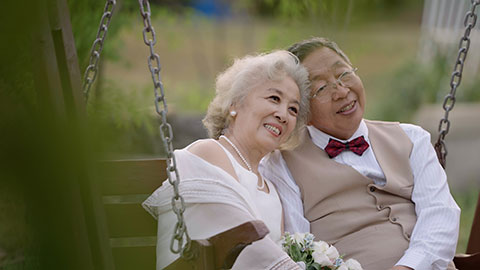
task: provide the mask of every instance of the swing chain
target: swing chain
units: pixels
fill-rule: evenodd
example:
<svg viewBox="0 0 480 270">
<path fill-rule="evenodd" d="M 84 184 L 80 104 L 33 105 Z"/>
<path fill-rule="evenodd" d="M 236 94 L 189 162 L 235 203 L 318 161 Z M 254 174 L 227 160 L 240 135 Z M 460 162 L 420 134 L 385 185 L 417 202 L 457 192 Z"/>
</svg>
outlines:
<svg viewBox="0 0 480 270">
<path fill-rule="evenodd" d="M 84 75 L 82 88 L 86 104 L 88 101 L 90 89 L 95 80 L 97 76 L 99 62 L 101 53 L 103 49 L 104 42 L 107 34 L 110 23 L 116 4 L 116 0 L 107 0 L 97 33 L 97 34 L 92 46 L 90 55 L 89 64 L 86 69 Z"/>
<path fill-rule="evenodd" d="M 444 169 L 446 166 L 446 157 L 448 153 L 445 142 L 444 140 L 449 131 L 451 121 L 448 119 L 449 113 L 454 107 L 456 100 L 455 94 L 457 89 L 461 82 L 464 65 L 468 51 L 470 47 L 470 35 L 471 31 L 475 26 L 477 20 L 476 7 L 480 4 L 480 0 L 471 0 L 472 5 L 471 10 L 466 13 L 464 24 L 466 28 L 463 37 L 460 38 L 459 47 L 457 58 L 450 81 L 450 93 L 446 95 L 442 106 L 445 112 L 444 116 L 440 121 L 438 129 L 439 133 L 439 137 L 434 147 L 440 162 Z"/>
<path fill-rule="evenodd" d="M 148 66 L 153 80 L 155 100 L 155 107 L 157 114 L 161 117 L 160 134 L 164 145 L 167 158 L 166 161 L 167 166 L 166 170 L 169 182 L 173 187 L 174 195 L 171 202 L 173 211 L 177 217 L 177 222 L 174 229 L 174 233 L 171 240 L 170 249 L 175 254 L 181 253 L 182 258 L 186 259 L 190 259 L 196 254 L 190 253 L 191 241 L 184 219 L 183 214 L 185 210 L 185 202 L 179 191 L 180 176 L 177 169 L 173 146 L 172 142 L 173 138 L 173 133 L 171 125 L 167 121 L 167 114 L 168 110 L 165 95 L 163 84 L 161 80 L 160 72 L 161 68 L 159 55 L 153 50 L 156 43 L 156 35 L 151 22 L 151 14 L 150 5 L 148 0 L 138 0 L 144 25 L 143 34 L 144 43 L 149 47 L 150 53 L 148 57 Z M 186 242 L 184 246 L 184 239 Z"/>
</svg>

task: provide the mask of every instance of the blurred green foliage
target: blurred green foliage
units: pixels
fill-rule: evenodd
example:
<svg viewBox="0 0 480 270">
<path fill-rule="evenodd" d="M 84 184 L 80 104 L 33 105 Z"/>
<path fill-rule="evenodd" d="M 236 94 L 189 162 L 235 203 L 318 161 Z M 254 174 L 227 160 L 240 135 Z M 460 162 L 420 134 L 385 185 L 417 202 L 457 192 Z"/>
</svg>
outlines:
<svg viewBox="0 0 480 270">
<path fill-rule="evenodd" d="M 460 220 L 460 231 L 459 238 L 457 246 L 457 253 L 465 253 L 467 246 L 476 209 L 477 201 L 479 197 L 479 191 L 473 188 L 468 190 L 453 192 L 453 196 L 458 205 L 462 209 Z"/>
<path fill-rule="evenodd" d="M 480 78 L 479 76 L 475 76 L 473 82 L 466 85 L 462 85 L 458 88 L 461 89 L 457 91 L 458 93 L 459 99 L 460 101 L 469 102 L 476 102 L 480 101 Z M 474 74 L 469 74 L 472 75 Z"/>
<path fill-rule="evenodd" d="M 445 60 L 442 58 L 436 58 L 433 64 L 423 65 L 419 63 L 415 60 L 411 60 L 389 77 L 389 87 L 384 90 L 379 100 L 381 101 L 374 104 L 368 104 L 372 108 L 373 114 L 384 120 L 407 122 L 412 118 L 419 106 L 425 102 L 434 102 L 437 98 L 437 94 L 442 90 L 442 86 L 446 86 L 444 81 L 446 77 Z"/>
<path fill-rule="evenodd" d="M 423 1 L 411 0 L 391 0 L 387 1 L 381 0 L 324 0 L 320 1 L 316 0 L 303 0 L 299 1 L 283 0 L 247 0 L 235 4 L 240 7 L 247 7 L 255 13 L 260 16 L 292 19 L 299 20 L 314 20 L 325 23 L 338 23 L 338 21 L 343 21 L 347 23 L 352 22 L 353 24 L 377 21 L 378 20 L 390 20 L 394 17 L 409 9 L 417 9 L 423 5 Z"/>
<path fill-rule="evenodd" d="M 0 32 L 3 38 L 0 44 L 0 162 L 0 270 L 4 263 L 23 256 L 29 239 L 31 235 L 31 224 L 27 223 L 25 199 L 23 192 L 23 179 L 18 177 L 15 172 L 17 160 L 22 160 L 24 153 L 18 152 L 16 137 L 20 137 L 26 131 L 18 127 L 34 120 L 30 116 L 36 112 L 37 98 L 37 93 L 34 88 L 32 68 L 36 62 L 30 46 L 35 27 L 30 22 L 36 12 L 32 7 L 19 8 L 18 3 L 10 1 L 0 1 Z"/>
<path fill-rule="evenodd" d="M 450 83 L 453 66 L 453 58 L 442 55 L 437 55 L 431 63 L 421 63 L 415 59 L 410 60 L 391 75 L 388 76 L 389 86 L 382 93 L 379 98 L 380 101 L 368 105 L 372 109 L 370 114 L 373 118 L 392 121 L 409 122 L 420 106 L 425 103 L 436 103 L 443 104 L 444 97 L 450 92 Z M 471 102 L 480 101 L 480 79 L 477 77 L 471 78 L 472 74 L 465 69 L 463 81 L 457 89 L 456 96 L 458 102 Z"/>
<path fill-rule="evenodd" d="M 24 195 L 19 187 L 19 184 L 15 184 L 9 181 L 0 181 L 0 250 L 6 253 L 8 257 L 4 260 L 9 260 L 18 257 L 19 254 L 23 254 L 24 250 L 28 243 L 30 232 L 27 228 L 27 225 L 25 221 L 26 213 L 26 208 Z M 0 176 L 3 179 L 11 179 L 12 175 L 2 173 Z"/>
<path fill-rule="evenodd" d="M 106 1 L 88 0 L 71 0 L 67 2 L 69 7 L 71 23 L 76 46 L 80 69 L 83 72 L 87 67 L 90 55 L 90 51 L 98 30 L 101 18 L 103 14 Z M 116 7 L 114 11 L 108 31 L 103 52 L 102 53 L 102 58 L 109 57 L 119 57 L 116 53 L 119 43 L 116 38 L 121 28 L 127 26 L 131 20 L 131 16 L 137 11 L 138 5 L 138 1 L 117 1 Z"/>
<path fill-rule="evenodd" d="M 29 21 L 33 14 L 32 9 L 27 8 L 19 12 L 11 11 L 19 8 L 12 1 L 2 1 L 0 8 L 0 32 L 2 36 L 2 42 L 0 42 L 0 101 L 6 105 L 5 111 L 9 111 L 10 107 L 18 109 L 30 111 L 35 107 L 36 103 L 37 93 L 34 91 L 32 70 L 35 59 L 32 54 L 30 45 L 32 36 L 30 35 L 33 31 L 34 27 Z M 0 118 L 0 130 L 6 130 L 4 125 L 3 118 Z"/>
<path fill-rule="evenodd" d="M 120 87 L 117 81 L 104 79 L 104 64 L 105 60 L 121 61 L 122 57 L 119 52 L 124 43 L 117 37 L 122 29 L 128 29 L 133 20 L 141 20 L 138 1 L 117 1 L 110 24 L 101 55 L 96 83 L 90 88 L 90 98 L 87 105 L 87 110 L 90 124 L 99 141 L 97 151 L 120 147 L 123 151 L 131 152 L 127 149 L 135 149 L 139 150 L 139 146 L 132 146 L 131 143 L 140 141 L 132 138 L 138 137 L 138 133 L 143 134 L 142 137 L 153 135 L 152 114 L 141 109 L 141 104 L 145 104 L 147 95 L 143 88 L 138 91 L 118 91 Z M 68 1 L 72 26 L 80 69 L 83 78 L 83 73 L 89 63 L 91 48 L 96 36 L 106 1 L 86 0 L 74 0 Z M 152 5 L 152 13 L 159 8 Z M 141 33 L 138 42 L 143 44 Z M 142 151 L 150 152 L 145 146 Z M 149 49 L 145 45 L 145 50 Z"/>
</svg>

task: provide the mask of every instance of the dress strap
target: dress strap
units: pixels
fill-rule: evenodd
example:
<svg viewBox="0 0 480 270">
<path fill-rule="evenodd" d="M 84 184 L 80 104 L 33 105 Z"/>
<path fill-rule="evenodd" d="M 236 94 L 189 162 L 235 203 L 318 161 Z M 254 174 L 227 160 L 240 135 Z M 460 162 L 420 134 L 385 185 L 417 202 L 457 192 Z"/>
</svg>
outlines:
<svg viewBox="0 0 480 270">
<path fill-rule="evenodd" d="M 221 147 L 226 154 L 230 160 L 236 172 L 236 165 L 239 165 L 237 161 L 229 151 L 221 144 L 218 140 L 212 139 L 215 143 Z"/>
<path fill-rule="evenodd" d="M 255 176 L 255 179 L 258 179 L 257 175 L 252 172 L 252 171 L 247 169 L 240 164 L 238 160 L 233 157 L 232 153 L 225 148 L 218 140 L 212 139 L 213 140 L 225 151 L 230 160 L 235 171 L 237 175 L 237 177 L 241 175 L 248 175 Z M 262 185 L 260 186 L 257 185 L 258 180 L 256 180 L 255 185 L 257 188 L 257 190 L 263 193 L 270 194 L 270 185 L 264 181 L 266 180 L 262 176 Z M 268 192 L 263 191 L 263 188 L 264 190 L 266 184 L 267 184 L 267 188 Z"/>
</svg>

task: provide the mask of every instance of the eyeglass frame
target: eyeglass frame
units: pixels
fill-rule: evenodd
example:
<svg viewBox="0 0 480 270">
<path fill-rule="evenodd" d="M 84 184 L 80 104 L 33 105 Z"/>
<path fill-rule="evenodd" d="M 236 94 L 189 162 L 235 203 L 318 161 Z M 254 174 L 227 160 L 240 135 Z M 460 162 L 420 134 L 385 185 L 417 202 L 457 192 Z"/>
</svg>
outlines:
<svg viewBox="0 0 480 270">
<path fill-rule="evenodd" d="M 338 86 L 339 85 L 343 87 L 346 87 L 344 83 L 341 80 L 341 78 L 348 74 L 352 73 L 352 74 L 356 75 L 356 73 L 355 72 L 359 69 L 355 67 L 354 67 L 350 70 L 346 71 L 339 75 L 337 79 L 333 82 L 330 82 L 319 88 L 314 92 L 316 93 L 312 95 L 311 98 L 312 99 L 317 97 L 318 95 L 323 89 L 324 88 L 331 84 L 334 84 L 336 89 Z"/>
</svg>

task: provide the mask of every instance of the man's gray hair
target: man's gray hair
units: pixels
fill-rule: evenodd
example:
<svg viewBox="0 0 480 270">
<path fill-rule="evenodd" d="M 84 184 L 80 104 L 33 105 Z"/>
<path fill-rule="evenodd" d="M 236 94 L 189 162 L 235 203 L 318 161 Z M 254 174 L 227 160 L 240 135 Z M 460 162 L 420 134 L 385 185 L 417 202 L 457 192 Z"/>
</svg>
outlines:
<svg viewBox="0 0 480 270">
<path fill-rule="evenodd" d="M 299 58 L 301 62 L 311 53 L 317 49 L 320 48 L 326 47 L 332 50 L 337 53 L 341 57 L 342 57 L 345 62 L 352 66 L 351 62 L 347 56 L 339 47 L 336 43 L 326 38 L 322 37 L 312 37 L 314 38 L 307 39 L 296 43 L 287 49 L 289 51 L 295 55 Z"/>
</svg>

